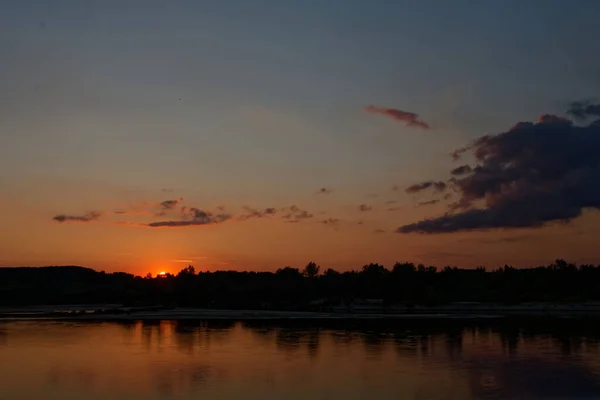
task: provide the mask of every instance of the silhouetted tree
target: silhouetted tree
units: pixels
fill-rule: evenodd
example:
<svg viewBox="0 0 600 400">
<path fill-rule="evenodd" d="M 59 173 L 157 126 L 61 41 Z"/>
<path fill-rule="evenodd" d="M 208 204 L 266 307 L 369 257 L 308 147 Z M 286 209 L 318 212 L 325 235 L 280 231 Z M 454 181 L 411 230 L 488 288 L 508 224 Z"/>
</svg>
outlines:
<svg viewBox="0 0 600 400">
<path fill-rule="evenodd" d="M 303 271 L 303 275 L 308 278 L 312 279 L 318 276 L 320 270 L 320 266 L 316 264 L 317 263 L 310 261 L 305 267 Z"/>
<path fill-rule="evenodd" d="M 192 276 L 196 275 L 196 271 L 194 267 L 192 265 L 188 265 L 188 266 L 181 270 L 177 275 L 177 277 L 181 277 Z"/>
<path fill-rule="evenodd" d="M 197 273 L 193 266 L 186 267 L 175 276 L 169 274 L 153 277 L 148 273 L 144 278 L 125 273 L 104 273 L 80 267 L 0 268 L 0 305 L 116 303 L 130 305 L 154 305 L 158 304 L 221 308 L 310 309 L 311 304 L 332 305 L 348 303 L 358 299 L 383 299 L 386 304 L 413 305 L 418 304 L 433 305 L 461 301 L 517 303 L 528 301 L 570 302 L 575 301 L 600 301 L 600 266 L 578 265 L 559 259 L 548 265 L 531 268 L 518 269 L 507 265 L 492 271 L 484 268 L 468 269 L 446 266 L 439 273 L 434 266 L 427 267 L 410 263 L 395 263 L 391 272 L 382 265 L 373 263 L 363 266 L 360 271 L 353 270 L 341 273 L 330 268 L 321 275 L 319 266 L 311 261 L 303 271 L 288 266 L 273 272 L 219 271 Z"/>
</svg>

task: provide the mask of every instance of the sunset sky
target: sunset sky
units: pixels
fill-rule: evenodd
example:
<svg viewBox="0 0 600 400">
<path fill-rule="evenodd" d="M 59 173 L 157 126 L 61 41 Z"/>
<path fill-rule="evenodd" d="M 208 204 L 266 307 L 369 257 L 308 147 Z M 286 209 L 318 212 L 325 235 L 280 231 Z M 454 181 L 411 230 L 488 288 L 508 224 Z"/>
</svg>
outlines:
<svg viewBox="0 0 600 400">
<path fill-rule="evenodd" d="M 370 261 L 390 266 L 396 261 L 462 266 L 535 265 L 561 257 L 571 261 L 600 263 L 600 73 L 600 2 L 593 0 L 448 1 L 353 0 L 41 1 L 13 0 L 0 5 L 0 265 L 81 265 L 108 271 L 122 270 L 138 274 L 177 271 L 189 263 L 201 270 L 230 269 L 273 270 L 286 265 L 301 267 L 311 260 L 339 270 L 355 269 Z"/>
</svg>

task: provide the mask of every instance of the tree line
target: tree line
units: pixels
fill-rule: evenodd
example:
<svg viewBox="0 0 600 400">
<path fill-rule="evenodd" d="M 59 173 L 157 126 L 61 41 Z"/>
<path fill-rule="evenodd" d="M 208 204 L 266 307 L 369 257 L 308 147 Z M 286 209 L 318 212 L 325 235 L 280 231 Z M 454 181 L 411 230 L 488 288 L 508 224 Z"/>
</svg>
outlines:
<svg viewBox="0 0 600 400">
<path fill-rule="evenodd" d="M 77 266 L 24 268 L 0 268 L 0 305 L 69 304 L 93 304 L 108 303 L 129 306 L 156 305 L 206 307 L 228 309 L 286 309 L 303 310 L 329 306 L 350 304 L 362 299 L 377 299 L 384 304 L 397 305 L 439 305 L 454 302 L 488 302 L 513 304 L 532 301 L 553 302 L 589 301 L 600 300 L 600 265 L 576 265 L 560 259 L 549 265 L 532 268 L 516 268 L 508 266 L 489 271 L 484 268 L 468 269 L 447 266 L 441 269 L 406 262 L 394 264 L 390 270 L 377 262 L 365 265 L 359 270 L 340 272 L 330 268 L 324 269 L 314 262 L 310 262 L 302 269 L 285 267 L 272 272 L 232 271 L 198 271 L 191 265 L 174 274 L 141 277 L 122 272 L 110 273 Z"/>
</svg>

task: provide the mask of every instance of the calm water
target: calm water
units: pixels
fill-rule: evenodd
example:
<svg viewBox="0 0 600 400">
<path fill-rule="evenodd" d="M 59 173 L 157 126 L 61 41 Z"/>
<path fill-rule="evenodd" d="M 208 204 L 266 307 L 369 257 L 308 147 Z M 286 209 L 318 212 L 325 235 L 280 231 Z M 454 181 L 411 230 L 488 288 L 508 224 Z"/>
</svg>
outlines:
<svg viewBox="0 0 600 400">
<path fill-rule="evenodd" d="M 557 327 L 524 328 L 517 326 L 464 325 L 456 323 L 405 323 L 394 328 L 370 327 L 323 327 L 229 323 L 171 322 L 97 323 L 20 321 L 16 322 L 0 322 L 0 399 L 61 399 L 415 399 L 600 399 L 600 357 L 598 337 L 587 327 L 571 328 L 568 321 Z"/>
</svg>

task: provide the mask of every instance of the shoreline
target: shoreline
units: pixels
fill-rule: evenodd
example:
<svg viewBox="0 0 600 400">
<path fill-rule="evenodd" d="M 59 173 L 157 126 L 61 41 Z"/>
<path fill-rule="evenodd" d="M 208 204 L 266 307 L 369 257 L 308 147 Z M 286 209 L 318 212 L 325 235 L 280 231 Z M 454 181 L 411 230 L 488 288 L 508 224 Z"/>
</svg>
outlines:
<svg viewBox="0 0 600 400">
<path fill-rule="evenodd" d="M 134 308 L 117 307 L 108 309 L 91 306 L 46 306 L 0 309 L 0 321 L 29 320 L 95 321 L 179 320 L 216 321 L 341 321 L 374 321 L 437 320 L 494 320 L 532 318 L 570 319 L 577 318 L 600 318 L 600 306 L 595 304 L 590 306 L 555 305 L 551 307 L 513 306 L 422 307 L 408 311 L 395 309 L 381 310 L 371 310 L 297 311 L 245 310 L 206 309 L 198 308 L 176 308 L 156 307 Z M 63 309 L 58 312 L 53 308 Z"/>
</svg>

